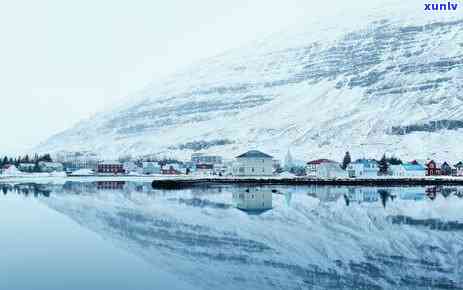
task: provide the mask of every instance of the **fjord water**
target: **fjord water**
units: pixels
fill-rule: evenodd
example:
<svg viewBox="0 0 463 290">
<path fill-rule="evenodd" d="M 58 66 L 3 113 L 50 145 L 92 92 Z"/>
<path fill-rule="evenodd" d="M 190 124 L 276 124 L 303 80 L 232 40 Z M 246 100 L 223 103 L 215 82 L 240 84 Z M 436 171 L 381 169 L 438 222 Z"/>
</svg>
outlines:
<svg viewBox="0 0 463 290">
<path fill-rule="evenodd" d="M 153 190 L 149 183 L 125 182 L 96 182 L 67 182 L 63 184 L 0 184 L 0 289 L 268 289 L 463 289 L 463 188 L 450 187 L 364 188 L 360 187 L 214 186 L 168 191 Z"/>
</svg>

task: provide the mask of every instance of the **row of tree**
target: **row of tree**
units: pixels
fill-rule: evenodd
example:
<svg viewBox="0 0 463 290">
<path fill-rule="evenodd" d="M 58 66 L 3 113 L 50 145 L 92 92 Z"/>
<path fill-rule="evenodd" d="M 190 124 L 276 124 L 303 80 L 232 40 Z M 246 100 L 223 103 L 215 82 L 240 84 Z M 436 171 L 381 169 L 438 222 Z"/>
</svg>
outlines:
<svg viewBox="0 0 463 290">
<path fill-rule="evenodd" d="M 17 167 L 19 167 L 21 163 L 22 164 L 35 164 L 33 165 L 35 166 L 26 168 L 25 170 L 29 172 L 40 172 L 39 162 L 53 162 L 53 160 L 50 154 L 45 154 L 41 155 L 37 154 L 32 155 L 34 156 L 24 155 L 26 156 L 20 156 L 13 158 L 14 157 L 5 156 L 1 159 L 0 160 L 0 168 L 2 168 L 7 165 L 13 165 Z"/>
</svg>

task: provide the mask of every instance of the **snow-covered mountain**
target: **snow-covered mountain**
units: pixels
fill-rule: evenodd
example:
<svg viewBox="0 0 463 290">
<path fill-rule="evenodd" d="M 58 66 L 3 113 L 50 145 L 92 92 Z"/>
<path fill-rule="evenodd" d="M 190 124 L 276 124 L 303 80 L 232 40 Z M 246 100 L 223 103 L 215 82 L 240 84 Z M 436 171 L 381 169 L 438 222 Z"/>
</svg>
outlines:
<svg viewBox="0 0 463 290">
<path fill-rule="evenodd" d="M 136 155 L 157 153 L 186 157 L 194 150 L 200 149 L 230 157 L 249 148 L 259 148 L 282 159 L 289 147 L 298 158 L 324 157 L 340 159 L 347 149 L 356 157 L 363 155 L 378 156 L 384 152 L 406 158 L 445 158 L 456 160 L 463 158 L 459 148 L 463 141 L 463 19 L 458 11 L 425 12 L 421 1 L 404 1 L 406 6 L 393 9 L 385 4 L 381 13 L 374 11 L 359 18 L 351 15 L 314 22 L 308 22 L 243 47 L 203 61 L 164 80 L 155 82 L 125 104 L 87 120 L 68 130 L 54 136 L 37 147 L 41 151 L 54 152 L 60 150 L 91 150 L 110 157 L 128 153 Z"/>
</svg>

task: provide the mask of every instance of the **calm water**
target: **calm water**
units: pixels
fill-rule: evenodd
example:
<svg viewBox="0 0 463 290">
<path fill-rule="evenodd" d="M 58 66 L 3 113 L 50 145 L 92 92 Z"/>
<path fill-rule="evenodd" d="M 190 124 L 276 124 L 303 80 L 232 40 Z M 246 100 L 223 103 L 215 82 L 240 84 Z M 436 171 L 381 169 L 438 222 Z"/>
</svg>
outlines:
<svg viewBox="0 0 463 290">
<path fill-rule="evenodd" d="M 447 187 L 374 188 L 342 187 L 290 187 L 286 186 L 254 187 L 221 186 L 170 191 L 153 190 L 149 183 L 121 182 L 68 182 L 64 184 L 0 184 L 0 289 L 71 289 L 306 289 L 463 289 L 463 188 Z"/>
</svg>

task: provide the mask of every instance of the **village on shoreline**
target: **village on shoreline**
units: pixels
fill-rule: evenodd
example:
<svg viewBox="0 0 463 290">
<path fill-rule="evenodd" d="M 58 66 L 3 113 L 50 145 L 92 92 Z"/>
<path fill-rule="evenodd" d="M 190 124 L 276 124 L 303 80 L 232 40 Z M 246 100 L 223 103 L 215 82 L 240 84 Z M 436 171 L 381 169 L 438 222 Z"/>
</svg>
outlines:
<svg viewBox="0 0 463 290">
<path fill-rule="evenodd" d="M 379 160 L 363 158 L 353 160 L 347 151 L 341 163 L 327 158 L 305 161 L 295 160 L 288 149 L 283 162 L 263 152 L 256 150 L 251 150 L 235 157 L 233 160 L 226 160 L 221 156 L 202 153 L 193 153 L 188 161 L 168 159 L 122 157 L 117 160 L 100 160 L 96 154 L 89 152 L 60 152 L 53 155 L 49 154 L 0 159 L 0 179 L 49 178 L 83 178 L 87 177 L 102 178 L 150 178 L 154 180 L 180 181 L 241 183 L 253 180 L 258 183 L 268 182 L 294 184 L 304 183 L 319 184 L 360 185 L 364 184 L 393 185 L 399 185 L 403 183 L 414 185 L 444 182 L 449 183 L 463 183 L 463 161 L 453 165 L 446 161 L 426 160 L 416 160 L 405 162 L 396 157 L 389 157 L 385 155 Z"/>
</svg>

